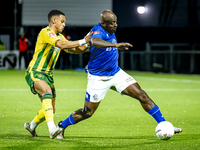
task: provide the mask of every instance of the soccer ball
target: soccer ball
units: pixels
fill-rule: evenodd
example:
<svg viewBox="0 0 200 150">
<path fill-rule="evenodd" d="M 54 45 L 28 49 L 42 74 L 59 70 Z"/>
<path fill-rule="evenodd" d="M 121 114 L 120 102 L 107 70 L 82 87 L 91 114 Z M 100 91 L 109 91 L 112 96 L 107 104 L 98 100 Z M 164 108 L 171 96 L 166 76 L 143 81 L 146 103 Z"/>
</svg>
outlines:
<svg viewBox="0 0 200 150">
<path fill-rule="evenodd" d="M 173 126 L 170 122 L 166 121 L 162 121 L 164 122 L 160 122 L 156 127 L 155 131 L 158 138 L 162 140 L 167 140 L 171 138 L 174 134 L 174 128 Z"/>
</svg>

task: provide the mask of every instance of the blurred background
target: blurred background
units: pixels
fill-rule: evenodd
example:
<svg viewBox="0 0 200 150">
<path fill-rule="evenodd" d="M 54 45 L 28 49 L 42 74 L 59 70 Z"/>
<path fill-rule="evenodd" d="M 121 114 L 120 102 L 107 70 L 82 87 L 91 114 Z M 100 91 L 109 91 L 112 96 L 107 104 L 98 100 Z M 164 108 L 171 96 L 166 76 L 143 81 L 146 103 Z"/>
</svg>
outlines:
<svg viewBox="0 0 200 150">
<path fill-rule="evenodd" d="M 118 42 L 130 42 L 135 46 L 128 51 L 119 51 L 119 64 L 122 69 L 129 70 L 160 72 L 171 73 L 200 74 L 200 0 L 10 0 L 2 2 L 1 8 L 0 39 L 0 70 L 11 69 L 25 69 L 33 56 L 37 36 L 41 29 L 48 25 L 47 15 L 50 10 L 54 9 L 58 9 L 62 11 L 66 14 L 66 26 L 63 34 L 70 40 L 77 40 L 82 38 L 88 33 L 90 29 L 100 21 L 100 16 L 101 12 L 107 9 L 111 10 L 117 15 L 118 21 L 118 28 L 116 34 Z M 68 69 L 83 68 L 87 65 L 90 55 L 89 51 L 79 55 L 69 54 L 62 52 L 56 66 L 57 69 Z"/>
</svg>

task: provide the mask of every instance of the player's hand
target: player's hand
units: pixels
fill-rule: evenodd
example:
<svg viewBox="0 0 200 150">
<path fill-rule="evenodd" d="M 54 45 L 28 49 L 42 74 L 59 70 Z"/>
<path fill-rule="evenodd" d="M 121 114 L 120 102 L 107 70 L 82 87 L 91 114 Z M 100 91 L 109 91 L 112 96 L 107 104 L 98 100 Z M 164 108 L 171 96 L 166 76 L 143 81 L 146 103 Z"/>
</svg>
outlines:
<svg viewBox="0 0 200 150">
<path fill-rule="evenodd" d="M 91 35 L 92 37 L 93 32 L 89 32 L 84 38 L 87 44 L 88 43 L 90 42 Z"/>
<path fill-rule="evenodd" d="M 115 47 L 119 49 L 120 50 L 129 50 L 129 47 L 133 47 L 133 45 L 129 43 L 117 43 Z"/>
</svg>

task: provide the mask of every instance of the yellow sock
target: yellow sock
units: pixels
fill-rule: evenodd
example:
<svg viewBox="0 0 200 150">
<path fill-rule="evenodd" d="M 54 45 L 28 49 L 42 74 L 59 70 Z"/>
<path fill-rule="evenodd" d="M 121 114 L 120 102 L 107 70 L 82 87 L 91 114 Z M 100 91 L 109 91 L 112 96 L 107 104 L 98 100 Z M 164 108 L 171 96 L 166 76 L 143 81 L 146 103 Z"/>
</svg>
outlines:
<svg viewBox="0 0 200 150">
<path fill-rule="evenodd" d="M 52 99 L 52 95 L 50 94 L 46 94 L 42 96 L 43 101 L 42 102 L 42 108 L 45 116 L 46 122 L 53 121 L 53 114 Z"/>
<path fill-rule="evenodd" d="M 40 109 L 34 119 L 34 121 L 37 125 L 38 124 L 44 121 L 45 119 L 45 117 L 43 109 L 41 109 L 41 111 Z"/>
</svg>

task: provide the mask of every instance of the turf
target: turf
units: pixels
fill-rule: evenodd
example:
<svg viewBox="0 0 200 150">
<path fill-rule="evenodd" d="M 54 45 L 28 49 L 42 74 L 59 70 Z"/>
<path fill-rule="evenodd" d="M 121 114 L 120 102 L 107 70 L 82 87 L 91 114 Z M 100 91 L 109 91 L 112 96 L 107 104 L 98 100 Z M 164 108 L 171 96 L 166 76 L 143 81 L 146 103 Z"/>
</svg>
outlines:
<svg viewBox="0 0 200 150">
<path fill-rule="evenodd" d="M 0 94 L 1 98 L 0 103 L 0 149 L 12 149 L 16 150 L 21 149 L 74 149 L 85 150 L 90 149 L 94 150 L 99 149 L 117 149 L 121 150 L 126 149 L 145 149 L 164 149 L 168 150 L 177 149 L 200 149 L 200 76 L 196 75 L 182 75 L 160 74 L 137 72 L 127 72 L 136 79 L 141 86 L 156 103 L 160 108 L 166 120 L 172 122 L 174 126 L 181 127 L 184 132 L 174 135 L 169 141 L 163 141 L 158 139 L 155 134 L 156 121 L 142 109 L 138 101 L 126 96 L 122 96 L 114 91 L 109 91 L 96 112 L 90 119 L 69 127 L 66 130 L 64 140 L 50 139 L 47 126 L 45 122 L 37 127 L 37 133 L 40 137 L 31 137 L 29 133 L 23 128 L 23 123 L 31 121 L 41 107 L 39 99 L 30 92 L 29 88 L 24 79 L 24 71 L 18 71 L 11 70 L 7 71 L 0 71 L 0 77 L 1 81 L 0 88 Z M 57 90 L 56 110 L 55 117 L 55 123 L 66 118 L 74 111 L 83 107 L 85 92 L 87 84 L 87 77 L 85 73 L 73 71 L 63 71 L 55 70 L 54 73 L 55 86 Z"/>
</svg>

